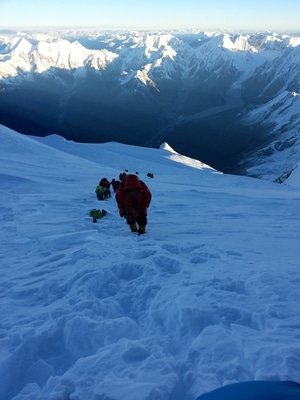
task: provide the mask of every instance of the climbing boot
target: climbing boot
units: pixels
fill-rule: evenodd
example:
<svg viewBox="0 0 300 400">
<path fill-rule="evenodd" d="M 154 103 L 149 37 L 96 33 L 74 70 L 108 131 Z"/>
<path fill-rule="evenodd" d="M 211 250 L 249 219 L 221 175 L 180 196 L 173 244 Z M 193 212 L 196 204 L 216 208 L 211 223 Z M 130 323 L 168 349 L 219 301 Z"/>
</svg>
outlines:
<svg viewBox="0 0 300 400">
<path fill-rule="evenodd" d="M 131 232 L 137 232 L 138 228 L 137 230 L 137 225 L 135 224 L 131 224 L 130 227 Z"/>
<path fill-rule="evenodd" d="M 143 226 L 140 226 L 139 229 L 139 234 L 144 234 L 145 232 L 145 228 L 147 227 Z"/>
</svg>

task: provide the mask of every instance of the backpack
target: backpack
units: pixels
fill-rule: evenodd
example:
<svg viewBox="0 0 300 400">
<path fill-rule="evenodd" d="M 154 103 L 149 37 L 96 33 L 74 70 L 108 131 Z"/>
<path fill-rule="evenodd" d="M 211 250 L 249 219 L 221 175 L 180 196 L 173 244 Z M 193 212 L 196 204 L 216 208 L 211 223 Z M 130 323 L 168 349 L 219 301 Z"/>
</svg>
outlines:
<svg viewBox="0 0 300 400">
<path fill-rule="evenodd" d="M 94 223 L 97 222 L 97 219 L 100 219 L 104 217 L 107 213 L 107 211 L 103 209 L 101 212 L 99 209 L 93 209 L 89 212 L 89 216 L 93 218 L 93 221 Z"/>
<path fill-rule="evenodd" d="M 129 174 L 131 175 L 127 175 L 126 179 L 124 183 L 124 190 L 137 189 L 141 189 L 142 185 L 141 182 L 137 176 L 133 174 Z"/>
</svg>

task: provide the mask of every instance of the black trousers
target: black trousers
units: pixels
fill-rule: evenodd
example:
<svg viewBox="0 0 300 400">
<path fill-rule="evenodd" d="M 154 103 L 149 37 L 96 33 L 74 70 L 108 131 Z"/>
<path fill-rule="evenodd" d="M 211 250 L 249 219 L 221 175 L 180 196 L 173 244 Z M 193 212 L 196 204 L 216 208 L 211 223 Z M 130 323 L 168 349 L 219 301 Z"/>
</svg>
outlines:
<svg viewBox="0 0 300 400">
<path fill-rule="evenodd" d="M 129 215 L 128 214 L 126 218 L 127 224 L 132 225 L 136 223 L 140 226 L 146 226 L 147 222 L 147 216 L 145 215 L 141 212 L 141 214 L 139 216 L 135 217 L 134 214 Z"/>
</svg>

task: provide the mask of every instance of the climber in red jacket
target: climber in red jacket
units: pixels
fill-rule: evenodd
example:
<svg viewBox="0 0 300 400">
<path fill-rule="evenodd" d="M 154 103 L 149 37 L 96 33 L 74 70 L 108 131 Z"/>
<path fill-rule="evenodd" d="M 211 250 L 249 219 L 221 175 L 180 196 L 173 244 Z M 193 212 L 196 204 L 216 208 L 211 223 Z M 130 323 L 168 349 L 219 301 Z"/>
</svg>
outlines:
<svg viewBox="0 0 300 400">
<path fill-rule="evenodd" d="M 147 223 L 147 210 L 150 204 L 152 196 L 150 191 L 146 184 L 142 181 L 134 174 L 129 174 L 123 182 L 119 186 L 116 193 L 116 199 L 119 210 L 120 217 L 125 217 L 128 224 L 132 232 L 137 232 L 140 234 L 144 234 Z"/>
</svg>

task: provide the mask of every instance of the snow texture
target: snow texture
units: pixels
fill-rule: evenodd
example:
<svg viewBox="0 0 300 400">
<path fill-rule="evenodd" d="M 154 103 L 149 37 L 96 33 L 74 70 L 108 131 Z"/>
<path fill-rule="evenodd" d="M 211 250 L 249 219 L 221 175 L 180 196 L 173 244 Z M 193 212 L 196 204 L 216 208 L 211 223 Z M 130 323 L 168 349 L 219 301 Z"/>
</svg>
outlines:
<svg viewBox="0 0 300 400">
<path fill-rule="evenodd" d="M 1 313 L 0 328 L 0 400 L 193 400 L 208 392 L 233 383 L 256 381 L 299 381 L 300 363 L 299 271 L 300 249 L 300 188 L 267 182 L 256 179 L 222 174 L 198 161 L 182 156 L 165 144 L 159 149 L 143 148 L 115 143 L 85 144 L 70 142 L 56 136 L 33 139 L 0 126 L 0 260 Z M 148 215 L 147 233 L 141 236 L 131 233 L 124 220 L 119 217 L 114 196 L 106 201 L 97 201 L 94 190 L 101 177 L 116 178 L 126 169 L 136 174 L 148 184 L 153 196 Z M 106 209 L 107 215 L 96 223 L 88 216 L 92 208 Z"/>
</svg>

